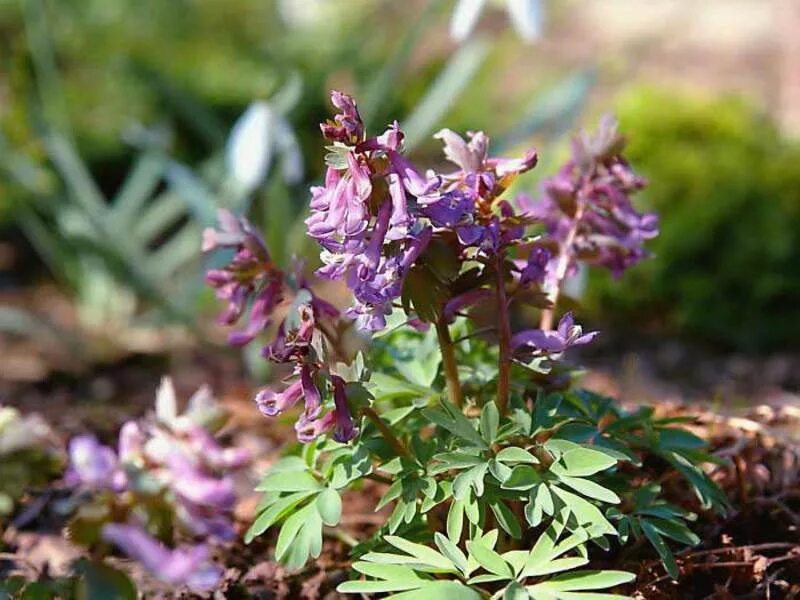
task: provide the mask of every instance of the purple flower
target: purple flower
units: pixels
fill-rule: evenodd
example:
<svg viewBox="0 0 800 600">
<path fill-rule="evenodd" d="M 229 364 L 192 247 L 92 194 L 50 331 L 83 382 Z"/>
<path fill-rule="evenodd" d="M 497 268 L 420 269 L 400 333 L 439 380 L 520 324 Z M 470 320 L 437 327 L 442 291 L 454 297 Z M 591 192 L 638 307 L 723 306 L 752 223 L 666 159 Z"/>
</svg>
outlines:
<svg viewBox="0 0 800 600">
<path fill-rule="evenodd" d="M 265 416 L 272 417 L 276 416 L 295 405 L 299 399 L 303 396 L 303 390 L 301 380 L 296 380 L 281 392 L 276 392 L 270 389 L 263 389 L 256 395 L 255 400 L 259 409 Z"/>
<path fill-rule="evenodd" d="M 123 424 L 119 434 L 118 448 L 119 462 L 124 463 L 133 462 L 139 459 L 143 455 L 145 439 L 143 431 L 137 422 L 133 421 L 129 421 Z"/>
<path fill-rule="evenodd" d="M 575 324 L 572 314 L 568 312 L 561 318 L 556 331 L 535 329 L 519 332 L 512 337 L 511 345 L 515 350 L 540 351 L 546 354 L 559 354 L 571 347 L 590 343 L 598 334 L 598 332 L 583 333 L 581 327 Z"/>
<path fill-rule="evenodd" d="M 525 265 L 521 270 L 519 284 L 524 287 L 534 283 L 540 284 L 544 282 L 552 259 L 552 253 L 546 248 L 539 246 L 534 246 L 530 251 Z"/>
<path fill-rule="evenodd" d="M 244 330 L 232 333 L 229 337 L 230 344 L 239 346 L 247 344 L 269 325 L 272 312 L 283 301 L 284 273 L 274 266 L 263 240 L 245 219 L 236 217 L 229 211 L 222 209 L 218 212 L 219 229 L 207 228 L 203 235 L 203 251 L 209 251 L 218 248 L 233 248 L 235 253 L 229 264 L 222 269 L 209 270 L 206 276 L 207 283 L 215 288 L 217 297 L 229 304 L 219 318 L 222 323 L 232 325 L 240 319 L 250 305 L 250 313 Z"/>
<path fill-rule="evenodd" d="M 308 443 L 313 441 L 328 431 L 333 427 L 335 420 L 335 415 L 332 410 L 321 417 L 314 417 L 303 413 L 295 424 L 295 428 L 299 442 Z"/>
<path fill-rule="evenodd" d="M 136 525 L 108 524 L 102 528 L 102 536 L 104 540 L 117 546 L 129 557 L 139 562 L 157 578 L 171 585 L 188 585 L 194 592 L 205 592 L 214 588 L 221 578 L 222 570 L 210 562 L 208 546 L 202 545 L 172 549 L 168 548 Z"/>
<path fill-rule="evenodd" d="M 348 404 L 345 385 L 344 381 L 339 376 L 333 376 L 332 381 L 334 388 L 334 400 L 335 404 L 334 417 L 334 432 L 333 436 L 335 440 L 341 443 L 346 443 L 358 435 L 358 430 L 352 418 Z"/>
<path fill-rule="evenodd" d="M 324 137 L 332 141 L 336 141 L 344 143 L 355 144 L 362 140 L 364 133 L 363 123 L 354 100 L 349 96 L 337 91 L 331 91 L 331 101 L 334 106 L 341 111 L 331 121 L 321 124 L 321 129 Z"/>
<path fill-rule="evenodd" d="M 645 185 L 645 180 L 636 175 L 621 155 L 623 141 L 617 132 L 616 122 L 606 117 L 595 135 L 584 134 L 573 141 L 572 156 L 556 175 L 545 180 L 542 187 L 543 195 L 539 202 L 534 204 L 521 197 L 521 202 L 527 204 L 527 214 L 543 223 L 549 236 L 561 246 L 560 252 L 564 257 L 564 267 L 550 286 L 559 285 L 560 279 L 574 273 L 578 257 L 590 264 L 607 268 L 616 276 L 620 276 L 626 269 L 649 256 L 643 244 L 658 235 L 658 218 L 653 214 L 643 214 L 636 211 L 631 202 L 631 196 Z"/>
<path fill-rule="evenodd" d="M 69 445 L 69 457 L 70 463 L 65 478 L 70 485 L 76 485 L 95 490 L 101 490 L 105 489 L 117 491 L 124 490 L 126 483 L 126 478 L 124 473 L 119 467 L 117 456 L 111 448 L 100 444 L 94 436 L 82 435 L 71 439 Z"/>
<path fill-rule="evenodd" d="M 168 463 L 171 480 L 170 484 L 172 489 L 182 498 L 198 506 L 206 506 L 221 510 L 228 510 L 232 508 L 236 500 L 232 479 L 225 477 L 220 478 L 207 474 L 197 465 L 178 453 L 172 453 L 168 459 Z"/>
<path fill-rule="evenodd" d="M 306 222 L 310 236 L 315 238 L 322 248 L 321 257 L 324 264 L 317 272 L 320 277 L 344 281 L 353 292 L 354 303 L 347 313 L 361 329 L 375 330 L 385 327 L 385 317 L 392 312 L 392 304 L 400 295 L 406 274 L 430 238 L 429 228 L 410 210 L 409 201 L 431 193 L 439 184 L 439 179 L 423 177 L 401 153 L 404 134 L 394 122 L 383 135 L 364 139 L 364 131 L 354 100 L 335 91 L 331 101 L 342 112 L 322 126 L 323 135 L 339 144 L 332 147 L 324 186 L 311 188 L 311 215 Z"/>
</svg>

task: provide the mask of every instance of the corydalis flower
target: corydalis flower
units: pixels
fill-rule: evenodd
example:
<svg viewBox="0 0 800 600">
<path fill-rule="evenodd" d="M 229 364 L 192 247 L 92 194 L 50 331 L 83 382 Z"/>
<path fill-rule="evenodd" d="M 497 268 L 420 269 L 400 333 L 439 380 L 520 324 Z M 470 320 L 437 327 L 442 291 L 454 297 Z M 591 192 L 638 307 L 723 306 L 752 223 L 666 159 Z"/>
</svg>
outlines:
<svg viewBox="0 0 800 600">
<path fill-rule="evenodd" d="M 222 208 L 218 212 L 219 230 L 209 228 L 204 231 L 202 250 L 206 252 L 219 248 L 232 248 L 236 251 L 228 265 L 221 269 L 210 270 L 206 275 L 206 282 L 215 288 L 217 297 L 228 302 L 228 307 L 219 317 L 222 323 L 230 325 L 238 322 L 250 304 L 250 310 L 244 330 L 229 335 L 229 342 L 234 345 L 246 345 L 269 325 L 272 312 L 283 299 L 284 273 L 275 267 L 264 242 L 247 221 Z"/>
<path fill-rule="evenodd" d="M 352 291 L 355 301 L 348 313 L 361 329 L 375 330 L 385 327 L 385 317 L 392 312 L 392 304 L 400 295 L 405 276 L 430 239 L 430 228 L 409 213 L 408 200 L 429 192 L 439 182 L 426 179 L 402 155 L 403 133 L 395 122 L 382 136 L 367 138 L 355 101 L 347 95 L 334 91 L 331 95 L 332 104 L 340 111 L 332 120 L 321 125 L 323 135 L 331 142 L 325 186 L 311 188 L 311 215 L 306 222 L 309 234 L 322 246 L 321 258 L 324 264 L 317 272 L 321 278 L 344 281 Z"/>
<path fill-rule="evenodd" d="M 170 549 L 136 525 L 111 523 L 104 526 L 102 530 L 102 536 L 104 540 L 117 546 L 129 557 L 140 563 L 157 578 L 170 585 L 186 585 L 196 592 L 205 592 L 214 588 L 221 578 L 222 570 L 211 562 L 209 548 L 205 545 Z"/>
<path fill-rule="evenodd" d="M 519 351 L 535 352 L 539 351 L 545 354 L 559 354 L 574 346 L 589 344 L 597 336 L 598 332 L 583 333 L 581 326 L 575 323 L 572 315 L 569 311 L 561 319 L 556 330 L 544 330 L 536 329 L 523 331 L 514 335 L 511 341 L 512 348 Z"/>
<path fill-rule="evenodd" d="M 644 243 L 658 235 L 658 220 L 656 215 L 638 213 L 631 203 L 631 195 L 645 186 L 645 180 L 635 174 L 621 155 L 624 141 L 617 131 L 616 120 L 607 116 L 601 122 L 598 132 L 593 137 L 585 134 L 573 141 L 572 157 L 557 174 L 544 182 L 542 200 L 532 204 L 523 198 L 523 205 L 527 202 L 528 214 L 544 223 L 550 238 L 559 244 L 565 272 L 556 274 L 557 278 L 574 273 L 577 259 L 609 269 L 615 276 L 621 275 L 625 270 L 648 256 Z M 557 285 L 558 281 L 552 281 L 550 287 Z"/>
<path fill-rule="evenodd" d="M 89 436 L 80 436 L 70 441 L 70 463 L 66 478 L 67 482 L 84 490 L 98 491 L 111 490 L 116 494 L 98 494 L 95 501 L 109 504 L 106 514 L 109 520 L 129 513 L 132 506 L 143 515 L 156 508 L 158 521 L 166 527 L 178 526 L 186 533 L 207 539 L 228 541 L 236 537 L 231 515 L 236 499 L 230 471 L 243 466 L 250 460 L 250 453 L 245 448 L 223 447 L 212 434 L 223 424 L 220 420 L 221 411 L 208 396 L 210 392 L 204 388 L 193 396 L 186 411 L 178 413 L 174 389 L 169 379 L 165 378 L 158 390 L 155 415 L 141 420 L 128 422 L 120 429 L 118 453 Z M 185 565 L 189 571 L 200 568 L 201 579 L 210 581 L 211 569 L 203 566 L 207 560 L 194 550 L 171 550 L 160 545 L 135 527 L 111 523 L 108 527 L 113 541 L 132 557 L 140 560 L 160 578 L 173 583 L 184 582 L 197 589 L 201 588 L 195 575 L 183 576 L 178 574 Z"/>
<path fill-rule="evenodd" d="M 436 227 L 454 230 L 461 245 L 465 248 L 477 248 L 479 253 L 489 256 L 497 252 L 499 248 L 515 242 L 523 235 L 525 219 L 517 216 L 509 203 L 498 199 L 518 175 L 534 167 L 537 161 L 536 151 L 529 151 L 521 158 L 498 158 L 488 156 L 489 139 L 484 132 L 468 132 L 468 141 L 449 129 L 443 129 L 434 136 L 443 141 L 445 158 L 457 166 L 458 170 L 438 176 L 441 184 L 435 193 L 420 199 L 420 210 Z"/>
<path fill-rule="evenodd" d="M 69 457 L 70 463 L 65 477 L 68 484 L 92 490 L 100 490 L 104 489 L 118 491 L 124 489 L 126 485 L 126 478 L 124 473 L 121 469 L 116 454 L 112 448 L 100 444 L 94 436 L 84 435 L 73 438 L 69 444 Z"/>
</svg>

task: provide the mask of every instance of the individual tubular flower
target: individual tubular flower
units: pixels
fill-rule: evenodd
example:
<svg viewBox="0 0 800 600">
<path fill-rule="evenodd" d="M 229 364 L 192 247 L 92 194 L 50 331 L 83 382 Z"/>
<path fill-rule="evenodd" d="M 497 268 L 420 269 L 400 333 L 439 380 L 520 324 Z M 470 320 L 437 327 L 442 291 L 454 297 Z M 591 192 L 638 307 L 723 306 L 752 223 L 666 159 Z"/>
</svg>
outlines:
<svg viewBox="0 0 800 600">
<path fill-rule="evenodd" d="M 209 549 L 205 544 L 170 549 L 136 525 L 109 523 L 102 528 L 102 536 L 104 540 L 115 545 L 129 557 L 139 562 L 156 577 L 166 583 L 173 585 L 186 585 L 194 591 L 199 593 L 206 592 L 214 588 L 221 578 L 222 570 L 211 562 Z"/>
<path fill-rule="evenodd" d="M 598 332 L 583 333 L 581 326 L 575 323 L 572 315 L 569 311 L 561 319 L 556 330 L 545 330 L 535 329 L 519 332 L 512 337 L 511 344 L 516 351 L 530 353 L 538 352 L 543 354 L 552 355 L 560 354 L 571 347 L 590 343 L 597 336 Z"/>
<path fill-rule="evenodd" d="M 271 314 L 283 299 L 284 273 L 273 264 L 263 240 L 247 221 L 224 209 L 218 211 L 219 230 L 209 228 L 204 231 L 202 249 L 206 252 L 219 248 L 232 248 L 236 252 L 228 265 L 221 269 L 214 269 L 207 272 L 205 281 L 215 289 L 218 298 L 227 302 L 228 306 L 218 319 L 223 323 L 231 326 L 241 319 L 249 304 L 250 308 L 245 329 L 230 334 L 229 341 L 232 345 L 242 346 L 250 342 L 269 325 Z"/>
</svg>

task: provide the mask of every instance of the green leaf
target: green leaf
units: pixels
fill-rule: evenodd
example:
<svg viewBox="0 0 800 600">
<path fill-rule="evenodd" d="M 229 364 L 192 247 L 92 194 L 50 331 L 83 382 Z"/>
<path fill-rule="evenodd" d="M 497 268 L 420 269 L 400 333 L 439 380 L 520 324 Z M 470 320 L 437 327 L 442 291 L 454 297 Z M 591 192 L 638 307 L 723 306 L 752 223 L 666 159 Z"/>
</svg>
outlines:
<svg viewBox="0 0 800 600">
<path fill-rule="evenodd" d="M 482 600 L 482 596 L 478 592 L 467 586 L 457 581 L 431 581 L 418 589 L 390 596 L 389 598 L 393 600 L 428 600 L 440 598 L 450 600 Z"/>
<path fill-rule="evenodd" d="M 587 448 L 577 448 L 565 452 L 561 457 L 560 462 L 554 462 L 551 469 L 554 473 L 567 475 L 573 477 L 586 477 L 609 468 L 616 465 L 617 460 L 609 456 L 608 454 Z"/>
<path fill-rule="evenodd" d="M 484 478 L 488 467 L 488 463 L 483 463 L 460 473 L 453 482 L 453 494 L 456 499 L 465 500 L 468 494 L 469 488 L 473 487 L 475 491 L 475 495 L 478 497 L 482 496 L 484 491 Z"/>
<path fill-rule="evenodd" d="M 560 575 L 542 583 L 526 587 L 533 595 L 535 591 L 555 592 L 566 592 L 604 589 L 627 583 L 635 579 L 635 574 L 623 571 L 607 570 L 603 571 L 581 571 Z"/>
<path fill-rule="evenodd" d="M 699 537 L 688 528 L 683 522 L 676 520 L 669 521 L 661 518 L 651 518 L 647 521 L 662 535 L 681 543 L 691 546 L 697 545 L 700 541 Z"/>
<path fill-rule="evenodd" d="M 499 425 L 499 412 L 493 400 L 486 403 L 481 412 L 480 423 L 480 431 L 483 438 L 488 444 L 494 443 Z"/>
<path fill-rule="evenodd" d="M 655 527 L 651 523 L 646 520 L 641 520 L 640 523 L 642 530 L 648 540 L 658 553 L 667 572 L 673 579 L 677 580 L 680 574 L 679 568 L 671 551 Z"/>
<path fill-rule="evenodd" d="M 615 504 L 620 503 L 620 498 L 613 491 L 587 479 L 564 476 L 560 476 L 559 480 L 563 483 L 582 494 L 588 497 L 604 502 Z"/>
<path fill-rule="evenodd" d="M 520 463 L 539 464 L 539 460 L 527 450 L 514 446 L 510 446 L 503 449 L 495 456 L 496 460 L 506 463 Z"/>
<path fill-rule="evenodd" d="M 509 564 L 496 552 L 483 543 L 476 541 L 467 541 L 467 548 L 470 555 L 486 570 L 495 575 L 508 579 L 513 578 L 513 573 Z"/>
<path fill-rule="evenodd" d="M 319 516 L 313 503 L 307 505 L 286 519 L 279 534 L 275 549 L 276 557 L 279 561 L 284 562 L 287 557 L 290 547 L 302 528 L 315 517 L 319 520 Z M 307 558 L 308 548 L 305 548 Z"/>
<path fill-rule="evenodd" d="M 455 407 L 447 401 L 440 401 L 441 409 L 425 409 L 421 410 L 423 417 L 449 431 L 454 435 L 480 448 L 485 449 L 489 447 L 470 421 L 464 416 L 460 409 Z"/>
<path fill-rule="evenodd" d="M 522 535 L 521 527 L 516 517 L 510 508 L 503 501 L 499 501 L 490 505 L 500 527 L 514 539 L 520 539 Z"/>
<path fill-rule="evenodd" d="M 496 480 L 501 483 L 505 482 L 511 475 L 513 469 L 495 459 L 490 459 L 488 465 L 489 471 Z"/>
<path fill-rule="evenodd" d="M 461 538 L 463 529 L 464 511 L 464 502 L 454 498 L 448 511 L 447 524 L 447 535 L 449 539 L 458 542 Z"/>
<path fill-rule="evenodd" d="M 506 481 L 501 484 L 502 489 L 521 490 L 528 490 L 532 488 L 542 481 L 541 475 L 533 467 L 522 464 L 514 467 L 511 474 Z"/>
<path fill-rule="evenodd" d="M 326 488 L 317 498 L 316 503 L 319 514 L 324 524 L 330 526 L 334 526 L 338 524 L 341 517 L 342 509 L 342 501 L 338 492 L 332 488 Z"/>
<path fill-rule="evenodd" d="M 256 491 L 271 492 L 275 491 L 280 492 L 293 492 L 321 490 L 323 486 L 315 477 L 306 471 L 284 471 L 280 472 L 268 474 L 255 489 Z"/>
<path fill-rule="evenodd" d="M 616 535 L 616 530 L 597 507 L 579 496 L 555 486 L 551 486 L 550 490 L 559 498 L 561 499 L 572 515 L 574 515 L 579 525 L 583 527 L 590 526 L 600 534 Z"/>
<path fill-rule="evenodd" d="M 481 456 L 459 452 L 449 452 L 435 455 L 432 459 L 443 464 L 437 465 L 433 465 L 428 471 L 433 475 L 441 473 L 451 469 L 462 469 L 482 464 L 486 462 L 485 458 Z"/>
<path fill-rule="evenodd" d="M 528 600 L 530 597 L 526 589 L 521 584 L 516 581 L 512 581 L 505 589 L 503 593 L 502 600 Z"/>
<path fill-rule="evenodd" d="M 452 562 L 463 574 L 467 575 L 468 568 L 467 563 L 467 557 L 459 547 L 445 536 L 438 532 L 435 532 L 434 539 L 436 545 L 442 554 Z"/>
<path fill-rule="evenodd" d="M 401 537 L 389 535 L 384 538 L 390 544 L 416 558 L 422 563 L 436 568 L 446 572 L 456 571 L 454 564 L 444 556 L 438 552 L 427 546 L 408 541 Z"/>
<path fill-rule="evenodd" d="M 260 513 L 246 533 L 244 537 L 245 543 L 250 543 L 256 536 L 260 535 L 283 517 L 290 511 L 305 499 L 314 494 L 316 491 L 305 491 L 303 492 L 297 492 L 280 498 L 266 506 L 264 511 Z"/>
</svg>

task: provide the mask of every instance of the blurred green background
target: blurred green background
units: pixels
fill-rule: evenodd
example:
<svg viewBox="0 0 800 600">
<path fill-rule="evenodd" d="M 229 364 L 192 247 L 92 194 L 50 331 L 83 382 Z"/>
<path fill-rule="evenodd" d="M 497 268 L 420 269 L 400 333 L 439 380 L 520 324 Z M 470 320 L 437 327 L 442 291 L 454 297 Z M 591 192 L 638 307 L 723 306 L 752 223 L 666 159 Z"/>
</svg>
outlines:
<svg viewBox="0 0 800 600">
<path fill-rule="evenodd" d="M 67 346 L 69 358 L 92 361 L 181 344 L 187 328 L 204 335 L 213 305 L 202 285 L 198 238 L 219 205 L 244 210 L 263 228 L 279 261 L 295 253 L 314 258 L 301 229 L 307 188 L 321 177 L 323 151 L 316 125 L 328 115 L 327 90 L 337 87 L 356 95 L 369 126 L 375 129 L 398 117 L 415 159 L 441 162 L 438 144 L 429 135 L 441 127 L 487 130 L 497 152 L 515 153 L 523 146 L 536 146 L 544 160 L 518 187 L 536 194 L 538 178 L 551 173 L 566 152 L 568 134 L 593 123 L 602 112 L 616 112 L 630 138 L 630 160 L 652 183 L 639 201 L 662 215 L 662 234 L 651 246 L 657 257 L 630 271 L 620 282 L 594 274 L 581 299 L 594 322 L 632 336 L 643 330 L 724 351 L 763 353 L 792 350 L 800 330 L 800 148 L 774 91 L 790 84 L 779 67 L 784 36 L 767 1 L 709 2 L 701 8 L 682 0 L 652 2 L 535 1 L 535 30 L 522 40 L 505 1 L 487 1 L 471 34 L 456 42 L 447 31 L 458 3 L 452 0 L 396 2 L 377 0 L 0 0 L 0 246 L 0 330 L 17 337 L 31 336 L 48 346 Z M 271 157 L 255 185 L 240 181 L 225 158 L 234 125 L 254 102 L 268 125 L 259 141 Z"/>
</svg>

